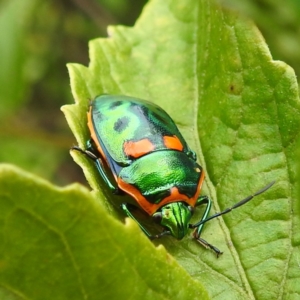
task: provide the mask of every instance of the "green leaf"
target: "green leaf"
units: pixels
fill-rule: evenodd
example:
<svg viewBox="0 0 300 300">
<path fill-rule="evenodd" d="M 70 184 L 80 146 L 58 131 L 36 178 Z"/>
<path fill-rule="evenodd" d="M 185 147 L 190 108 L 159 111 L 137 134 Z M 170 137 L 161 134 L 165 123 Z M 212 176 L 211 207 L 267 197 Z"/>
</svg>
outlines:
<svg viewBox="0 0 300 300">
<path fill-rule="evenodd" d="M 139 229 L 137 225 L 131 220 L 126 222 L 125 226 L 107 214 L 86 189 L 76 184 L 65 188 L 57 188 L 38 178 L 12 166 L 3 164 L 0 168 L 0 278 L 0 299 L 39 299 L 43 300 L 78 299 L 207 299 L 207 295 L 200 283 L 190 279 L 188 275 L 166 251 L 163 247 L 155 248 Z M 186 284 L 185 289 L 181 287 L 182 282 Z"/>
<path fill-rule="evenodd" d="M 109 28 L 109 38 L 93 40 L 90 44 L 90 66 L 69 65 L 72 90 L 76 103 L 62 108 L 80 147 L 85 147 L 85 143 L 89 138 L 86 116 L 89 100 L 102 93 L 121 94 L 147 99 L 159 104 L 172 116 L 190 145 L 197 153 L 199 161 L 206 171 L 206 180 L 202 191 L 214 200 L 214 211 L 220 211 L 228 207 L 274 180 L 276 184 L 272 188 L 243 207 L 223 217 L 207 223 L 202 237 L 225 252 L 217 261 L 213 253 L 202 248 L 189 235 L 179 242 L 170 237 L 159 240 L 193 278 L 203 282 L 212 298 L 227 299 L 296 299 L 300 294 L 299 278 L 300 240 L 300 210 L 297 204 L 299 185 L 296 176 L 298 160 L 296 151 L 300 129 L 300 105 L 297 84 L 293 70 L 283 62 L 273 60 L 261 35 L 253 23 L 231 12 L 222 10 L 207 0 L 167 0 L 163 1 L 153 0 L 146 7 L 142 15 L 133 28 L 118 26 Z M 92 163 L 78 153 L 72 153 L 76 162 L 81 165 L 90 184 L 104 204 L 116 202 L 117 198 L 107 192 Z M 195 216 L 195 222 L 201 218 L 201 208 Z"/>
<path fill-rule="evenodd" d="M 300 25 L 299 19 L 300 15 L 300 2 L 297 0 L 288 0 L 283 3 L 279 1 L 259 0 L 261 1 L 243 0 L 244 1 L 236 0 L 219 0 L 226 6 L 233 7 L 254 20 L 258 27 L 262 32 L 267 43 L 272 53 L 273 57 L 282 59 L 293 67 L 297 76 L 300 72 L 300 57 L 298 40 Z"/>
</svg>

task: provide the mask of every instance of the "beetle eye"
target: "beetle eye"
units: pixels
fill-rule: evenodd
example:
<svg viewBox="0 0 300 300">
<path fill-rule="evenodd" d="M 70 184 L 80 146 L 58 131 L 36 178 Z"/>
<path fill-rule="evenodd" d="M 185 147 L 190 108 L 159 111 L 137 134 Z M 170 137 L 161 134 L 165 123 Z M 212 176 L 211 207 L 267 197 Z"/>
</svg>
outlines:
<svg viewBox="0 0 300 300">
<path fill-rule="evenodd" d="M 162 218 L 162 213 L 160 212 L 155 212 L 157 213 L 153 214 L 152 219 L 153 217 L 154 222 L 159 223 L 161 222 Z"/>
</svg>

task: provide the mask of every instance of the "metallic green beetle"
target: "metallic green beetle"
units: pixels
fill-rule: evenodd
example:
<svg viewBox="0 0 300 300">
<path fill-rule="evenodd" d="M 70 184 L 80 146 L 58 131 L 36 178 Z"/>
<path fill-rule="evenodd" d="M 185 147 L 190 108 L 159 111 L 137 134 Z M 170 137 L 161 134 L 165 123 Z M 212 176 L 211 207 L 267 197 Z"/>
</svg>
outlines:
<svg viewBox="0 0 300 300">
<path fill-rule="evenodd" d="M 100 95 L 91 102 L 88 114 L 88 125 L 92 139 L 88 141 L 86 151 L 76 146 L 72 148 L 83 153 L 93 160 L 103 180 L 115 194 L 127 193 L 135 200 L 139 207 L 149 215 L 165 229 L 160 234 L 152 235 L 132 213 L 129 204 L 123 203 L 121 207 L 127 216 L 135 220 L 147 236 L 151 239 L 159 238 L 165 235 L 170 235 L 180 240 L 187 234 L 190 228 L 195 228 L 193 235 L 195 239 L 207 248 L 212 249 L 218 256 L 222 253 L 219 249 L 210 244 L 200 237 L 204 223 L 246 203 L 272 186 L 274 182 L 222 212 L 208 218 L 212 203 L 208 196 L 200 196 L 201 188 L 204 178 L 203 168 L 196 161 L 196 155 L 188 146 L 171 117 L 160 107 L 150 102 L 126 96 L 108 95 Z M 207 205 L 202 217 L 195 225 L 190 223 L 195 207 L 203 204 Z M 108 169 L 112 174 L 116 182 L 112 183 L 107 174 Z"/>
</svg>

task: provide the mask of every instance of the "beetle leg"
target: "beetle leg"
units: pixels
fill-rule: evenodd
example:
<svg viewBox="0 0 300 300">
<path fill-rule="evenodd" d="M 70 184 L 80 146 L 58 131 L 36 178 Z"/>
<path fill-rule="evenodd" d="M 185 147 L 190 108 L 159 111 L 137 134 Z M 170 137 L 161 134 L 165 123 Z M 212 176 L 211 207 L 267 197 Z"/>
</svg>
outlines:
<svg viewBox="0 0 300 300">
<path fill-rule="evenodd" d="M 166 235 L 170 235 L 171 234 L 170 231 L 164 231 L 159 234 L 155 235 L 150 234 L 146 228 L 136 219 L 130 211 L 129 208 L 129 204 L 127 203 L 122 203 L 121 206 L 122 210 L 126 213 L 125 214 L 136 222 L 145 234 L 150 240 L 153 240 L 161 237 Z"/>
<path fill-rule="evenodd" d="M 209 213 L 211 209 L 212 203 L 211 199 L 208 196 L 204 195 L 206 196 L 201 196 L 198 198 L 195 206 L 199 206 L 205 204 L 206 204 L 206 206 L 205 210 L 201 219 L 201 221 L 207 218 Z M 196 227 L 197 236 L 199 237 L 202 231 L 203 227 L 204 224 L 199 225 L 201 226 Z"/>
<path fill-rule="evenodd" d="M 203 229 L 203 225 L 205 224 L 200 224 L 199 226 L 195 227 L 195 229 L 193 233 L 194 238 L 202 245 L 206 248 L 210 248 L 212 250 L 216 253 L 217 257 L 223 253 L 220 250 L 214 246 L 210 244 L 205 240 L 200 237 L 200 235 Z M 205 220 L 207 218 L 211 208 L 212 204 L 212 203 L 211 199 L 207 196 L 200 196 L 197 201 L 195 206 L 199 206 L 205 204 L 206 204 L 206 207 L 201 219 L 201 221 Z M 193 229 L 193 226 L 189 226 L 192 227 Z"/>
<path fill-rule="evenodd" d="M 121 206 L 122 210 L 124 211 L 126 215 L 135 221 L 146 235 L 149 239 L 154 239 L 157 237 L 152 235 L 144 228 L 144 227 L 133 215 L 130 211 L 128 206 L 130 205 L 127 203 L 122 203 Z"/>
<path fill-rule="evenodd" d="M 195 237 L 197 241 L 203 246 L 206 248 L 210 248 L 212 250 L 216 253 L 217 257 L 220 257 L 218 256 L 224 253 L 222 252 L 217 248 L 211 244 L 210 244 L 205 240 L 201 238 L 198 236 L 197 238 Z M 195 232 L 194 235 L 195 236 Z"/>
<path fill-rule="evenodd" d="M 99 173 L 106 184 L 114 194 L 118 194 L 119 193 L 119 189 L 115 187 L 107 176 L 105 171 L 103 165 L 101 158 L 96 155 L 93 150 L 94 149 L 90 147 L 89 146 L 87 150 L 84 150 L 77 146 L 73 146 L 71 149 L 71 150 L 75 150 L 80 152 L 84 154 L 89 158 L 93 160 L 96 166 Z"/>
<path fill-rule="evenodd" d="M 119 189 L 114 186 L 109 179 L 106 174 L 103 167 L 102 162 L 100 158 L 98 158 L 95 162 L 97 168 L 101 176 L 110 189 L 114 194 L 119 194 Z"/>
</svg>

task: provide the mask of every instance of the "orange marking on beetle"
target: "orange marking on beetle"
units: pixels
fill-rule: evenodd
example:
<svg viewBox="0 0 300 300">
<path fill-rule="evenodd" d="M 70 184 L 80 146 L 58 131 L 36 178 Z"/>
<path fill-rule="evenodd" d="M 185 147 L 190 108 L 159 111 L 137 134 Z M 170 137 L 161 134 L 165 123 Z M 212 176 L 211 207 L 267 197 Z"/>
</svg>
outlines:
<svg viewBox="0 0 300 300">
<path fill-rule="evenodd" d="M 118 187 L 120 188 L 128 194 L 137 201 L 141 208 L 143 208 L 149 215 L 153 214 L 150 212 L 153 211 L 149 208 L 154 204 L 148 202 L 146 198 L 141 194 L 139 190 L 132 185 L 125 182 L 120 178 L 118 178 L 117 181 Z"/>
<path fill-rule="evenodd" d="M 178 137 L 174 135 L 175 136 L 163 136 L 164 145 L 169 149 L 171 149 L 181 151 L 183 150 L 183 146 Z"/>
<path fill-rule="evenodd" d="M 107 163 L 107 160 L 103 150 L 99 142 L 96 134 L 94 128 L 92 120 L 92 106 L 90 106 L 90 109 L 88 113 L 87 112 L 88 124 L 87 122 L 89 128 L 92 140 L 93 140 L 97 147 L 97 149 L 100 153 L 101 155 L 105 160 Z"/>
<path fill-rule="evenodd" d="M 156 204 L 150 202 L 141 194 L 139 190 L 130 184 L 126 183 L 119 178 L 117 179 L 118 185 L 121 189 L 134 198 L 141 208 L 151 216 L 163 206 L 169 203 L 176 202 L 184 202 L 188 204 L 193 207 L 194 207 L 199 196 L 204 178 L 204 172 L 202 172 L 197 188 L 197 190 L 194 196 L 190 198 L 186 195 L 180 194 L 178 188 L 176 187 L 171 188 L 171 193 L 168 197 L 164 198 L 161 202 Z"/>
<path fill-rule="evenodd" d="M 123 150 L 125 154 L 129 157 L 138 158 L 148 153 L 152 152 L 155 148 L 155 147 L 152 142 L 148 139 L 143 139 L 135 142 L 133 141 L 125 141 L 123 145 Z"/>
<path fill-rule="evenodd" d="M 173 187 L 172 189 L 171 187 L 171 194 L 167 197 L 160 203 L 158 204 L 163 204 L 159 206 L 161 207 L 166 204 L 174 202 L 184 202 L 188 204 L 193 207 L 194 207 L 198 198 L 200 191 L 197 187 L 197 190 L 195 194 L 192 198 L 190 198 L 186 195 L 182 194 L 181 195 L 177 187 Z M 197 191 L 199 190 L 199 192 Z"/>
<path fill-rule="evenodd" d="M 195 194 L 196 196 L 197 194 L 197 196 L 195 200 L 194 205 L 191 205 L 194 207 L 201 191 L 202 185 L 205 177 L 205 173 L 203 169 L 197 186 L 197 190 Z M 200 172 L 201 172 L 200 168 L 199 171 Z"/>
</svg>

